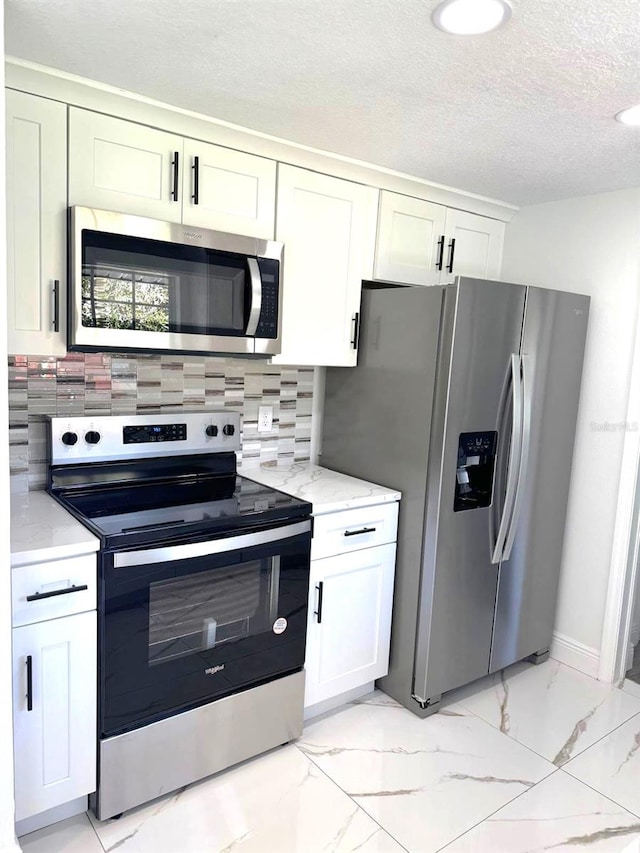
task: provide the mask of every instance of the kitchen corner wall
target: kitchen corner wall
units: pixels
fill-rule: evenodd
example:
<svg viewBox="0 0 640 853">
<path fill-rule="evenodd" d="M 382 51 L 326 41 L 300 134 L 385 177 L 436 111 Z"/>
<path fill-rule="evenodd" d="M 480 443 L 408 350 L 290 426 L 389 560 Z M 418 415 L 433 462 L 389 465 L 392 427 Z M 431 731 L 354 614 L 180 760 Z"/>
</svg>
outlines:
<svg viewBox="0 0 640 853">
<path fill-rule="evenodd" d="M 569 498 L 555 630 L 566 651 L 565 661 L 596 676 L 601 649 L 626 430 L 638 430 L 638 423 L 627 423 L 636 323 L 639 309 L 640 253 L 640 190 L 633 189 L 523 207 L 506 229 L 502 279 L 590 294 L 591 304 Z"/>
<path fill-rule="evenodd" d="M 187 410 L 199 411 L 225 408 L 240 412 L 242 419 L 242 448 L 237 460 L 258 464 L 310 460 L 314 367 L 274 367 L 261 361 L 165 355 L 93 354 L 71 353 L 62 358 L 25 355 L 9 355 L 9 426 L 11 491 L 16 494 L 46 486 L 47 457 L 45 416 L 84 416 L 165 414 Z M 258 405 L 273 406 L 273 429 L 266 433 L 257 433 Z"/>
</svg>

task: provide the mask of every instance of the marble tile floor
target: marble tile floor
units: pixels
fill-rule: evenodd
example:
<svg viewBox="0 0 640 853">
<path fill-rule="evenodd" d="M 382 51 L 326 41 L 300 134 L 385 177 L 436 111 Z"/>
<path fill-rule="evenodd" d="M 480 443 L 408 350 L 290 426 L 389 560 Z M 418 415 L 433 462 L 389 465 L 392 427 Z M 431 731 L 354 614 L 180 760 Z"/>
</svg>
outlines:
<svg viewBox="0 0 640 853">
<path fill-rule="evenodd" d="M 520 663 L 451 694 L 438 714 L 422 721 L 380 691 L 306 723 L 301 739 L 127 813 L 119 820 L 99 821 L 85 814 L 23 837 L 19 841 L 25 853 L 276 853 L 314 853 L 318 851 L 361 851 L 365 853 L 461 853 L 540 853 L 544 851 L 622 851 L 640 853 L 640 696 L 628 680 L 621 687 L 605 685 L 551 659 L 539 667 Z"/>
</svg>

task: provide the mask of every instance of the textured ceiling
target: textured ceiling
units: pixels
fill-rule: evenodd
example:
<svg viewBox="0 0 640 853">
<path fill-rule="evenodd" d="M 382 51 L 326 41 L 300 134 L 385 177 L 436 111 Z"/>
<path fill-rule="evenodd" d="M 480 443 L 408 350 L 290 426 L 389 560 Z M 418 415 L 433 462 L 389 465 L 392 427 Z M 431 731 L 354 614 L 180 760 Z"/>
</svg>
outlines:
<svg viewBox="0 0 640 853">
<path fill-rule="evenodd" d="M 520 205 L 640 185 L 640 132 L 612 120 L 617 111 L 640 101 L 640 0 L 513 0 L 513 18 L 503 30 L 479 37 L 450 37 L 434 28 L 429 19 L 435 0 L 118 0 L 5 0 L 6 54 L 51 66 L 269 134 Z"/>
</svg>

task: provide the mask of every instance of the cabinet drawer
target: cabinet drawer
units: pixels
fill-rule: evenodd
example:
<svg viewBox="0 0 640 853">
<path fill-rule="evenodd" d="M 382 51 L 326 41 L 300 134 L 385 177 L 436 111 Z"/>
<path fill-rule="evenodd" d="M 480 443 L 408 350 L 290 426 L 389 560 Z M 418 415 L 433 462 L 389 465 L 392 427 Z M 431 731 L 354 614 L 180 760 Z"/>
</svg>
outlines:
<svg viewBox="0 0 640 853">
<path fill-rule="evenodd" d="M 397 532 L 398 502 L 393 502 L 321 515 L 314 518 L 314 534 L 310 558 L 317 559 L 396 541 Z"/>
<path fill-rule="evenodd" d="M 40 621 L 96 609 L 96 554 L 91 554 L 66 559 L 39 563 L 14 569 L 12 573 L 12 613 L 13 627 L 35 623 Z"/>
</svg>

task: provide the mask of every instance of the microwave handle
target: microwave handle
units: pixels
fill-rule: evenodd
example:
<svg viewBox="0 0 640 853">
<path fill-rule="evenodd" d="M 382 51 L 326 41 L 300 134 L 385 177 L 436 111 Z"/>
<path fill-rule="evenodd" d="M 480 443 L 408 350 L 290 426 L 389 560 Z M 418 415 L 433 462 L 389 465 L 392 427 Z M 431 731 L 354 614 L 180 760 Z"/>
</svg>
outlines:
<svg viewBox="0 0 640 853">
<path fill-rule="evenodd" d="M 259 266 L 256 258 L 248 257 L 247 262 L 249 271 L 251 286 L 251 306 L 245 333 L 248 337 L 255 336 L 259 321 L 262 307 L 262 281 Z"/>
</svg>

